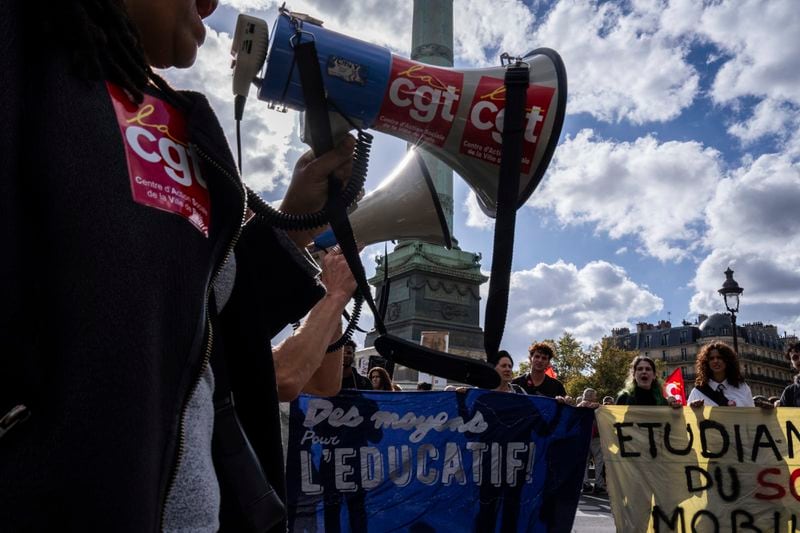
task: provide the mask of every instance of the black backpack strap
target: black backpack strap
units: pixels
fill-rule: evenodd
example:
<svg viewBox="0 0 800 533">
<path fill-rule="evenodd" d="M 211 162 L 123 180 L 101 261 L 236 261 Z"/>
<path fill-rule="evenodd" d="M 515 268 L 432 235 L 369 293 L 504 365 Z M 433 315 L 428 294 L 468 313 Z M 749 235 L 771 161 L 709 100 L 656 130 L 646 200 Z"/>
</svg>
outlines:
<svg viewBox="0 0 800 533">
<path fill-rule="evenodd" d="M 259 460 L 244 431 L 236 413 L 228 368 L 223 348 L 220 344 L 222 339 L 218 336 L 215 341 L 217 347 L 212 352 L 210 363 L 214 373 L 214 424 L 212 442 L 212 451 L 214 463 L 226 507 L 235 509 L 237 514 L 237 526 L 248 532 L 266 532 L 285 521 L 287 517 L 286 507 L 268 480 Z M 212 289 L 209 305 L 209 309 L 216 309 L 215 297 Z"/>
</svg>

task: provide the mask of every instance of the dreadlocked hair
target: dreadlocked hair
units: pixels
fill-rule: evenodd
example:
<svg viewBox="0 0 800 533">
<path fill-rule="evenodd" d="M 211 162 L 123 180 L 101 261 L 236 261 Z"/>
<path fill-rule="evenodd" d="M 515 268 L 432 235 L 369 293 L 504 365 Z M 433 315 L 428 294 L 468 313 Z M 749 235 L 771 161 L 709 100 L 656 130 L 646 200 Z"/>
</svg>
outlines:
<svg viewBox="0 0 800 533">
<path fill-rule="evenodd" d="M 151 82 L 166 92 L 174 92 L 160 77 L 154 74 L 147 61 L 138 31 L 128 16 L 123 0 L 58 0 L 53 2 L 48 21 L 45 25 L 45 32 L 55 38 L 57 45 L 68 50 L 70 65 L 75 75 L 85 79 L 107 79 L 127 91 L 135 103 L 140 104 L 143 99 L 143 90 Z"/>
</svg>

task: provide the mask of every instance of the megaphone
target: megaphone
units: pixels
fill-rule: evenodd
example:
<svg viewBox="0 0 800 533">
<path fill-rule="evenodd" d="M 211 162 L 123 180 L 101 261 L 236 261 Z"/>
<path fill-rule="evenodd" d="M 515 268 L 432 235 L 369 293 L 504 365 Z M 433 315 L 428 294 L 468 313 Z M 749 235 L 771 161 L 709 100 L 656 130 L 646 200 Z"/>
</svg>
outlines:
<svg viewBox="0 0 800 533">
<path fill-rule="evenodd" d="M 328 101 L 341 118 L 333 123 L 334 137 L 356 126 L 375 129 L 423 147 L 462 176 L 473 190 L 484 213 L 495 217 L 505 103 L 504 68 L 465 69 L 445 68 L 424 64 L 391 53 L 388 49 L 325 29 L 317 19 L 282 10 L 275 24 L 257 97 L 269 104 L 304 111 L 305 102 L 293 48 L 303 42 L 314 40 L 319 60 Z M 555 51 L 541 47 L 521 58 L 530 68 L 519 192 L 516 207 L 523 205 L 538 184 L 549 163 L 562 128 L 566 103 L 566 73 L 560 57 Z"/>
<path fill-rule="evenodd" d="M 364 246 L 395 239 L 416 239 L 450 248 L 452 246 L 450 234 L 441 204 L 428 170 L 423 159 L 416 150 L 412 147 L 400 163 L 389 176 L 359 202 L 357 207 L 349 216 L 351 226 L 356 240 Z M 309 251 L 313 253 L 321 249 L 327 249 L 336 244 L 336 238 L 330 229 L 315 237 Z"/>
</svg>

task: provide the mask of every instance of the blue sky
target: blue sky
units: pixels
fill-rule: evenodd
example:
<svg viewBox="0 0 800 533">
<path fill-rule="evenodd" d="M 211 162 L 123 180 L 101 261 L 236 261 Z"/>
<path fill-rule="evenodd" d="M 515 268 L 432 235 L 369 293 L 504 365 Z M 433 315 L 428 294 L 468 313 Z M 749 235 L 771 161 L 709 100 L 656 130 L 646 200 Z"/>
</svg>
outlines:
<svg viewBox="0 0 800 533">
<path fill-rule="evenodd" d="M 794 0 L 592 2 L 587 0 L 521 2 L 513 0 L 454 0 L 455 62 L 460 69 L 498 65 L 498 50 L 521 54 L 541 45 L 557 50 L 564 60 L 569 80 L 567 115 L 559 147 L 541 185 L 518 214 L 511 304 L 504 346 L 513 353 L 522 353 L 531 340 L 558 336 L 566 329 L 588 344 L 597 341 L 612 328 L 671 317 L 674 323 L 723 308 L 716 291 L 724 280 L 723 271 L 730 265 L 744 290 L 739 321 L 764 321 L 791 333 L 800 331 L 800 59 L 800 10 Z M 263 0 L 222 0 L 220 9 L 207 21 L 210 33 L 193 69 L 165 73 L 176 86 L 200 89 L 208 95 L 233 143 L 232 98 L 228 71 L 231 34 L 239 11 L 274 21 L 279 3 Z M 296 136 L 296 114 L 279 115 L 251 97 L 244 122 L 245 180 L 272 202 L 282 197 L 293 162 L 305 149 Z M 324 19 L 326 27 L 409 54 L 412 1 L 291 2 L 288 7 Z M 462 249 L 483 253 L 483 269 L 490 269 L 492 222 L 480 214 L 463 180 L 454 178 L 455 232 Z M 366 188 L 376 186 L 403 154 L 404 142 L 378 134 Z M 383 245 L 365 249 L 363 262 L 369 271 Z"/>
</svg>

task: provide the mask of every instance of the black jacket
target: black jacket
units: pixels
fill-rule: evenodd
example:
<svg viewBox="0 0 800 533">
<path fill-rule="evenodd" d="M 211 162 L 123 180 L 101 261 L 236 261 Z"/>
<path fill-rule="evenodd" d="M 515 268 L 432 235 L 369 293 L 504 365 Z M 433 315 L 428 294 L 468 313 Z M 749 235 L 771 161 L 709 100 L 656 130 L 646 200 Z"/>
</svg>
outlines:
<svg viewBox="0 0 800 533">
<path fill-rule="evenodd" d="M 352 373 L 350 377 L 342 377 L 341 389 L 345 389 L 371 390 L 373 389 L 371 381 L 367 377 L 360 375 L 356 369 L 352 367 Z"/>
<path fill-rule="evenodd" d="M 0 221 L 3 255 L 0 265 L 0 348 L 0 417 L 14 405 L 26 404 L 32 416 L 0 438 L 0 530 L 157 531 L 168 487 L 178 458 L 180 412 L 201 372 L 207 351 L 225 348 L 240 418 L 271 482 L 282 491 L 283 481 L 277 399 L 269 339 L 287 323 L 301 317 L 322 294 L 315 280 L 297 267 L 266 225 L 251 224 L 239 235 L 244 206 L 243 190 L 219 123 L 202 95 L 187 93 L 172 103 L 182 109 L 211 199 L 211 220 L 208 239 L 182 217 L 133 202 L 122 137 L 104 82 L 83 81 L 68 73 L 60 50 L 25 55 L 22 50 L 36 50 L 31 36 L 19 33 L 18 1 L 0 3 L 0 162 Z M 221 318 L 206 313 L 209 283 L 237 239 L 238 282 Z"/>
<path fill-rule="evenodd" d="M 783 392 L 780 399 L 780 406 L 785 407 L 800 407 L 800 375 L 795 376 L 794 383 L 786 387 Z"/>
</svg>

